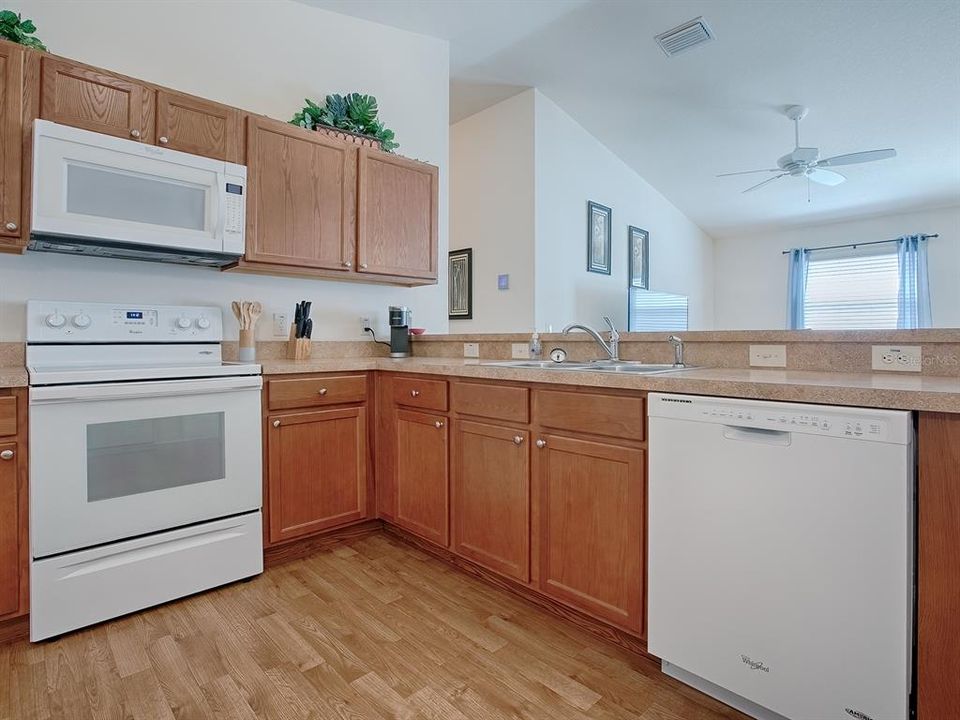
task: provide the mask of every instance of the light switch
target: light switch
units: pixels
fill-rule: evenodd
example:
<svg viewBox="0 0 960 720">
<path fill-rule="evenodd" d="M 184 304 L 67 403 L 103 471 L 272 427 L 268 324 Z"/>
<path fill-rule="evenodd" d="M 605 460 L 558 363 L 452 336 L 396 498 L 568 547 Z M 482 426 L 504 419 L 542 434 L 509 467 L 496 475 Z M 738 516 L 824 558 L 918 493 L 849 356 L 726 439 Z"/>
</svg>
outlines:
<svg viewBox="0 0 960 720">
<path fill-rule="evenodd" d="M 464 358 L 479 358 L 479 343 L 463 343 L 463 354 Z"/>
</svg>

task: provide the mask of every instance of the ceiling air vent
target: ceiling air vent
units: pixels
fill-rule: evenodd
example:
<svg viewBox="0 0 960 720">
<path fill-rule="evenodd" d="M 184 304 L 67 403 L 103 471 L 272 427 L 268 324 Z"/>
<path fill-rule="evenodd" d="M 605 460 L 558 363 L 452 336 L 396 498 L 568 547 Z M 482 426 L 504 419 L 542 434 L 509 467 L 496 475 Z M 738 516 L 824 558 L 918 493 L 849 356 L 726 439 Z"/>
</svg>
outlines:
<svg viewBox="0 0 960 720">
<path fill-rule="evenodd" d="M 715 35 L 702 16 L 674 28 L 655 37 L 656 41 L 667 56 L 672 57 L 714 39 Z"/>
</svg>

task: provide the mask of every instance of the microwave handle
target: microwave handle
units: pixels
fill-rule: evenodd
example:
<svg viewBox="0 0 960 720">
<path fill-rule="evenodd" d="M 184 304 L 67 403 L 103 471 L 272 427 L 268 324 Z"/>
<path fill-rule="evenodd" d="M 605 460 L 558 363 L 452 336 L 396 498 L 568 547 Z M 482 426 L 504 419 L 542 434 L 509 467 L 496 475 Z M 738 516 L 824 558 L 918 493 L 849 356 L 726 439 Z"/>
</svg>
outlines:
<svg viewBox="0 0 960 720">
<path fill-rule="evenodd" d="M 217 172 L 217 203 L 218 213 L 216 230 L 215 235 L 216 240 L 222 243 L 225 234 L 226 214 L 226 199 L 225 195 L 226 181 L 226 175 L 222 172 Z"/>
</svg>

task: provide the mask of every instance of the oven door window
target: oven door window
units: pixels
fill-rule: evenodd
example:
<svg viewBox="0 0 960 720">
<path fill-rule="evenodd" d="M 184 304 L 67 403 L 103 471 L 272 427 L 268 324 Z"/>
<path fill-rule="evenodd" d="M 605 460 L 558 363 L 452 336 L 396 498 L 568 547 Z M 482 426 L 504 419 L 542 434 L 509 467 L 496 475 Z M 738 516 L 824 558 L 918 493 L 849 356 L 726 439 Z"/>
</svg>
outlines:
<svg viewBox="0 0 960 720">
<path fill-rule="evenodd" d="M 93 424 L 87 426 L 87 502 L 94 502 L 223 479 L 226 473 L 224 412 L 206 413 Z"/>
</svg>

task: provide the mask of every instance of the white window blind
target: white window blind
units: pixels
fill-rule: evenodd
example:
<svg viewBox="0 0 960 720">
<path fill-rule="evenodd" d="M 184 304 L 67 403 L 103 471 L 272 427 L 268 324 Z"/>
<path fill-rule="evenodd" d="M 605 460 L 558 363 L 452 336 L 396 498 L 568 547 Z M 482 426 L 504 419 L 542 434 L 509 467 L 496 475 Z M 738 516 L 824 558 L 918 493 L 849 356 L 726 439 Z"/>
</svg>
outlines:
<svg viewBox="0 0 960 720">
<path fill-rule="evenodd" d="M 679 331 L 688 329 L 688 298 L 684 296 L 652 291 L 631 287 L 629 291 L 629 331 L 637 332 L 646 331 Z"/>
<path fill-rule="evenodd" d="M 808 261 L 806 287 L 804 298 L 804 327 L 810 329 L 881 329 L 897 327 L 899 274 L 898 257 L 895 244 L 871 249 L 811 252 Z"/>
</svg>

